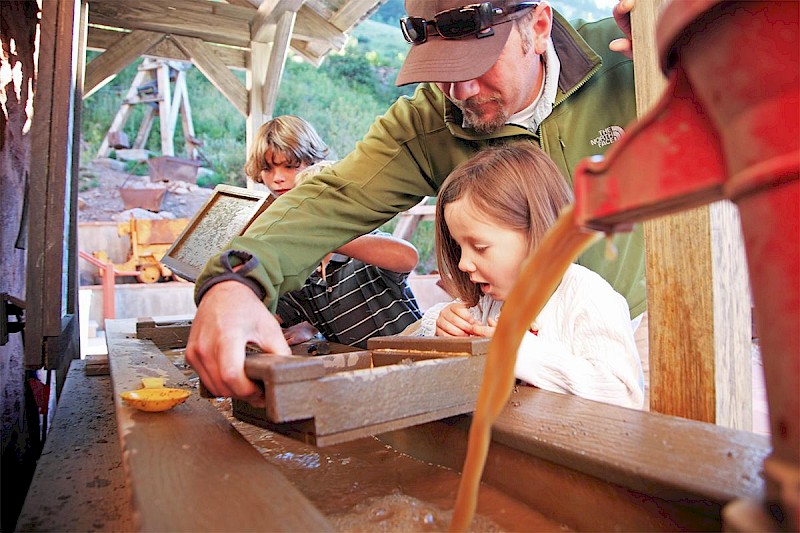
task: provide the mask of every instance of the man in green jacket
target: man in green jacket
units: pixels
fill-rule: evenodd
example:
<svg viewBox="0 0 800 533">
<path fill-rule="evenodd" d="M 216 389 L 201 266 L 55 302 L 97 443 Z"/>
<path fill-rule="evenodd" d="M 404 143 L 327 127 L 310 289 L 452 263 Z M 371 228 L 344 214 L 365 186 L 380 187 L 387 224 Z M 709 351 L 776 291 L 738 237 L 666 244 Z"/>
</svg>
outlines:
<svg viewBox="0 0 800 533">
<path fill-rule="evenodd" d="M 244 234 L 231 242 L 227 250 L 209 261 L 197 282 L 196 295 L 198 306 L 185 355 L 207 387 L 217 395 L 238 397 L 257 405 L 263 403 L 260 389 L 243 374 L 245 343 L 254 343 L 265 351 L 278 354 L 291 353 L 268 307 L 274 309 L 279 295 L 300 287 L 324 254 L 374 229 L 427 196 L 433 196 L 452 169 L 489 144 L 529 138 L 548 153 L 571 183 L 573 170 L 583 157 L 603 153 L 620 136 L 623 127 L 636 118 L 632 62 L 626 55 L 608 50 L 610 44 L 621 51 L 629 41 L 612 19 L 571 26 L 544 1 L 498 0 L 471 5 L 465 0 L 406 0 L 407 16 L 400 22 L 405 36 L 412 46 L 397 79 L 398 85 L 422 82 L 411 98 L 400 98 L 376 121 L 356 148 L 337 164 L 277 200 Z M 588 250 L 577 261 L 602 275 L 629 303 L 632 319 L 646 311 L 642 228 L 613 238 L 619 254 L 614 261 L 604 257 L 603 242 Z M 615 18 L 629 36 L 629 0 L 615 6 Z"/>
</svg>

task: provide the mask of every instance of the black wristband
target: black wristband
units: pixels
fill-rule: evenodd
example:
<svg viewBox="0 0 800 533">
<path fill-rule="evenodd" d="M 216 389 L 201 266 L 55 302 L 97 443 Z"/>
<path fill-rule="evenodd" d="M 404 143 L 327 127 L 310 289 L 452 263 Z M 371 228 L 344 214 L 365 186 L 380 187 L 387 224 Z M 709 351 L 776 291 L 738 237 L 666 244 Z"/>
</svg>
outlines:
<svg viewBox="0 0 800 533">
<path fill-rule="evenodd" d="M 229 250 L 220 256 L 220 262 L 223 266 L 224 272 L 219 275 L 206 280 L 196 291 L 196 303 L 199 303 L 206 292 L 215 285 L 224 281 L 236 281 L 243 284 L 248 287 L 256 294 L 259 299 L 263 301 L 266 297 L 267 291 L 255 280 L 246 276 L 246 274 L 254 270 L 259 263 L 258 258 L 247 252 L 235 250 Z M 242 265 L 238 271 L 234 271 L 230 261 L 231 257 L 238 259 Z"/>
</svg>

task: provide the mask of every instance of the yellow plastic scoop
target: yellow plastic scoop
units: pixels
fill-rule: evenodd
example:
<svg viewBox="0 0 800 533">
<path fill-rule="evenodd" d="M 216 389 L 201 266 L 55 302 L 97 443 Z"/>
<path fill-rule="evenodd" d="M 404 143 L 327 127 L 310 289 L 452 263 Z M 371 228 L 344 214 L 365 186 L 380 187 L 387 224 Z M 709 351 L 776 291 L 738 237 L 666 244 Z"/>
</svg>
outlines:
<svg viewBox="0 0 800 533">
<path fill-rule="evenodd" d="M 182 403 L 191 395 L 191 391 L 182 389 L 161 387 L 163 388 L 144 388 L 136 390 L 124 392 L 120 394 L 121 398 L 130 406 L 143 411 L 153 412 L 166 411 Z"/>
</svg>

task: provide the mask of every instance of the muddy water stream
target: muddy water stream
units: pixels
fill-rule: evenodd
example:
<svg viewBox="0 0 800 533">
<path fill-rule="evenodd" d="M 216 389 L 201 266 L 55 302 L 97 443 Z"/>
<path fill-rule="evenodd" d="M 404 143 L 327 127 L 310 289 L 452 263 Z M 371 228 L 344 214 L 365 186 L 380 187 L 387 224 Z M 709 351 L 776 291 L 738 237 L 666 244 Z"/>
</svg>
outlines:
<svg viewBox="0 0 800 533">
<path fill-rule="evenodd" d="M 524 335 L 557 287 L 570 264 L 581 252 L 600 238 L 603 234 L 582 229 L 575 224 L 573 218 L 573 207 L 569 206 L 560 216 L 553 227 L 547 232 L 535 251 L 522 267 L 519 278 L 523 282 L 515 284 L 509 297 L 503 305 L 503 310 L 487 354 L 487 361 L 469 434 L 467 453 L 452 520 L 449 531 L 467 531 L 478 504 L 484 497 L 478 488 L 489 449 L 492 425 L 507 403 L 512 391 L 515 379 L 514 372 L 517 351 Z"/>
</svg>

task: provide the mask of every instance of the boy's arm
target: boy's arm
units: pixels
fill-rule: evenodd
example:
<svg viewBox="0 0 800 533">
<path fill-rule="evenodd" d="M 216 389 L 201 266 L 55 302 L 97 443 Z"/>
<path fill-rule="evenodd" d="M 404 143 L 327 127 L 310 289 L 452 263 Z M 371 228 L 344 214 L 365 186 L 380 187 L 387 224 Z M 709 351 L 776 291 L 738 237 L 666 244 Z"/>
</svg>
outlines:
<svg viewBox="0 0 800 533">
<path fill-rule="evenodd" d="M 372 233 L 360 236 L 339 248 L 336 252 L 372 265 L 382 269 L 398 273 L 409 273 L 416 267 L 419 257 L 416 249 L 410 242 L 385 234 L 376 234 Z"/>
</svg>

